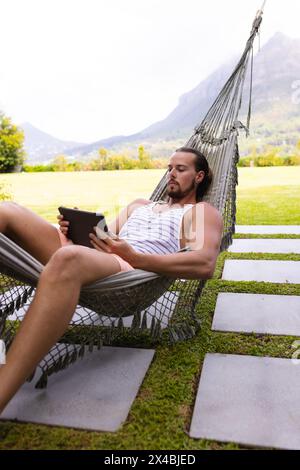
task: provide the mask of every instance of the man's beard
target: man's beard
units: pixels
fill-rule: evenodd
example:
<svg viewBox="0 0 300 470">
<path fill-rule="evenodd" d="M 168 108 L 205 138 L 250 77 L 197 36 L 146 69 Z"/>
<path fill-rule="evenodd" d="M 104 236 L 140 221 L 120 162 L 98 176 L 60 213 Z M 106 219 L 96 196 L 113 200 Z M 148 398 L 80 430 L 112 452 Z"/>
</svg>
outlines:
<svg viewBox="0 0 300 470">
<path fill-rule="evenodd" d="M 177 182 L 176 185 L 175 183 L 176 189 L 169 189 L 170 187 L 168 184 L 167 195 L 170 197 L 175 200 L 180 200 L 192 191 L 195 190 L 197 185 L 196 185 L 194 181 L 189 188 L 185 191 L 183 192 Z"/>
</svg>

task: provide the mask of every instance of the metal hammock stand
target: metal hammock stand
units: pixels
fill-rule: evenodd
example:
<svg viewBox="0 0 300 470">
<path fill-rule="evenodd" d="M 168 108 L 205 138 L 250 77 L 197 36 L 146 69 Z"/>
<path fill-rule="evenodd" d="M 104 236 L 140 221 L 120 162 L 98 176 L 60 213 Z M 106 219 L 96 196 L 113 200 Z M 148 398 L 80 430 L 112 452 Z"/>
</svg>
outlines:
<svg viewBox="0 0 300 470">
<path fill-rule="evenodd" d="M 69 328 L 58 344 L 53 346 L 47 357 L 38 366 L 41 371 L 36 387 L 41 388 L 46 387 L 48 378 L 52 373 L 65 368 L 79 358 L 88 350 L 92 351 L 96 344 L 99 349 L 103 343 L 108 344 L 126 330 L 145 334 L 157 341 L 162 334 L 168 333 L 171 343 L 193 337 L 200 326 L 200 322 L 195 312 L 205 281 L 199 280 L 184 281 L 180 279 L 176 280 L 139 270 L 135 270 L 131 272 L 114 275 L 82 288 L 78 306 Z M 213 183 L 204 200 L 215 206 L 223 214 L 224 224 L 221 251 L 226 250 L 231 243 L 235 228 L 237 169 L 239 155 L 237 138 L 240 129 L 249 130 L 251 107 L 252 80 L 250 80 L 249 106 L 248 119 L 245 127 L 238 119 L 241 106 L 246 73 L 250 61 L 250 73 L 252 79 L 253 63 L 253 43 L 261 25 L 263 10 L 259 10 L 256 16 L 243 54 L 234 70 L 200 125 L 196 127 L 186 145 L 199 150 L 207 157 L 214 176 Z M 38 279 L 43 267 L 39 262 L 4 235 L 0 233 L 0 285 L 1 291 L 0 318 L 0 336 L 5 342 L 8 348 L 34 294 Z M 151 201 L 166 200 L 166 173 L 151 196 Z"/>
</svg>

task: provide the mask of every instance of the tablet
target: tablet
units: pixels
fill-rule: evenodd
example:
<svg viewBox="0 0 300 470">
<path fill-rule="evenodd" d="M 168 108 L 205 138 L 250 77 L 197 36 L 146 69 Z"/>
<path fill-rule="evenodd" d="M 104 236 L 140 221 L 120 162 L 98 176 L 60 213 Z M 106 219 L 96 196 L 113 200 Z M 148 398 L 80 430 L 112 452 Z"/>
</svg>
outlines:
<svg viewBox="0 0 300 470">
<path fill-rule="evenodd" d="M 89 233 L 95 233 L 94 227 L 98 226 L 97 227 L 97 234 L 98 238 L 104 239 L 111 235 L 107 226 L 104 215 L 98 212 L 93 212 L 85 211 L 77 209 L 66 208 L 61 206 L 58 210 L 65 220 L 70 222 L 68 229 L 68 238 L 72 240 L 74 244 L 82 245 L 90 248 L 94 248 L 93 247 L 90 242 Z"/>
</svg>

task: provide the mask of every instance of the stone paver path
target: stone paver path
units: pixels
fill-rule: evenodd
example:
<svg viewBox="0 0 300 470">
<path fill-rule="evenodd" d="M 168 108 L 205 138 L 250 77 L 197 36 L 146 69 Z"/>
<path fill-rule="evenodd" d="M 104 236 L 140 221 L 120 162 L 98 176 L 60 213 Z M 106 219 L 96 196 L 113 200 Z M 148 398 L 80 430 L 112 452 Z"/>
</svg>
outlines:
<svg viewBox="0 0 300 470">
<path fill-rule="evenodd" d="M 87 353 L 82 360 L 78 361 L 64 370 L 54 374 L 50 377 L 47 388 L 40 390 L 34 388 L 36 377 L 31 384 L 26 382 L 9 404 L 1 416 L 1 419 L 5 419 L 68 427 L 102 431 L 117 431 L 126 419 L 141 384 L 154 356 L 154 350 L 124 348 L 104 347 L 91 354 Z"/>
<path fill-rule="evenodd" d="M 279 226 L 262 225 L 258 226 L 237 225 L 236 228 L 236 233 L 241 234 L 272 234 L 279 234 L 300 235 L 300 226 L 291 225 Z"/>
<path fill-rule="evenodd" d="M 190 436 L 194 438 L 215 440 L 225 442 L 233 442 L 248 446 L 300 450 L 300 410 L 298 393 L 300 386 L 300 359 L 288 359 L 218 354 L 207 354 L 202 369 L 190 431 Z M 219 293 L 217 300 L 212 329 L 220 331 L 300 336 L 300 296 L 295 296 L 231 293 Z M 225 260 L 222 279 L 234 281 L 249 281 L 300 284 L 300 262 L 293 261 L 243 260 Z M 230 252 L 300 253 L 300 240 L 270 240 L 255 239 L 247 240 L 235 239 Z M 300 233 L 300 227 L 251 227 L 237 227 L 237 233 Z M 300 356 L 295 349 L 296 357 Z"/>
<path fill-rule="evenodd" d="M 233 243 L 229 249 L 228 252 L 245 253 L 278 253 L 287 254 L 291 253 L 300 254 L 300 239 L 234 239 Z"/>
<path fill-rule="evenodd" d="M 300 410 L 299 401 L 300 379 L 300 360 L 219 354 L 207 354 L 203 366 L 190 431 L 190 437 L 237 443 L 244 445 L 300 450 Z M 2 419 L 15 419 L 22 421 L 101 431 L 117 431 L 126 419 L 141 384 L 154 356 L 155 350 L 103 347 L 50 378 L 47 389 L 39 390 L 34 388 L 37 378 L 30 384 L 26 383 L 10 403 L 2 415 Z M 300 296 L 287 296 L 221 293 L 218 297 L 212 329 L 221 331 L 272 334 L 300 335 Z M 250 281 L 280 283 L 300 283 L 300 261 L 226 260 L 224 267 L 222 279 L 234 281 Z M 239 252 L 300 253 L 300 240 L 246 240 L 236 239 L 230 251 Z M 237 233 L 300 233 L 300 227 L 287 226 L 283 227 L 266 226 L 254 227 L 238 226 Z M 132 320 L 129 316 L 125 321 L 125 326 L 129 326 Z"/>
<path fill-rule="evenodd" d="M 300 283 L 300 261 L 279 261 L 257 260 L 226 260 L 225 263 L 222 278 L 223 280 L 238 281 L 251 281 L 277 283 Z"/>
<path fill-rule="evenodd" d="M 212 330 L 220 331 L 252 333 L 282 335 L 300 336 L 300 296 L 285 296 L 275 295 L 253 294 L 227 293 L 219 293 L 217 300 L 213 322 L 212 326 Z"/>
<path fill-rule="evenodd" d="M 282 449 L 300 449 L 300 409 L 299 400 L 300 378 L 300 361 L 296 360 L 261 357 L 215 354 L 207 354 L 203 365 L 199 387 L 200 391 L 196 400 L 190 431 L 190 436 L 199 439 L 209 439 L 226 442 L 233 442 L 248 446 L 263 447 L 270 447 Z"/>
</svg>

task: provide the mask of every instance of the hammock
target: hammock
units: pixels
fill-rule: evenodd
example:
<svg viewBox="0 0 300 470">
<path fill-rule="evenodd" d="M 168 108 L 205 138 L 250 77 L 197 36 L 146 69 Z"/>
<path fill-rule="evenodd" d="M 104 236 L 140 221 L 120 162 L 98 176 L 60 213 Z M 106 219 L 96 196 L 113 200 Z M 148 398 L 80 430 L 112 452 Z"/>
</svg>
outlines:
<svg viewBox="0 0 300 470">
<path fill-rule="evenodd" d="M 113 275 L 82 288 L 78 306 L 69 328 L 60 340 L 59 344 L 55 345 L 39 366 L 42 373 L 35 387 L 40 388 L 46 387 L 48 377 L 54 372 L 65 368 L 88 350 L 92 351 L 96 344 L 99 349 L 103 343 L 108 344 L 125 333 L 146 334 L 153 340 L 158 340 L 162 334 L 168 334 L 171 342 L 188 339 L 194 336 L 200 327 L 200 322 L 195 312 L 205 281 L 199 280 L 176 280 L 153 273 L 140 270 L 135 270 L 130 272 Z M 250 125 L 253 60 L 253 44 L 261 24 L 263 11 L 259 10 L 255 18 L 249 38 L 242 56 L 230 77 L 201 123 L 196 129 L 185 145 L 200 150 L 207 158 L 214 175 L 213 184 L 203 200 L 213 205 L 221 212 L 224 222 L 224 228 L 220 250 L 226 250 L 231 243 L 235 228 L 237 169 L 239 155 L 237 138 L 239 129 L 244 129 L 248 134 Z M 0 309 L 0 337 L 5 341 L 7 349 L 12 341 L 20 321 L 32 299 L 43 266 L 39 262 L 4 235 L 0 233 L 0 286 L 2 291 Z M 238 119 L 242 101 L 245 78 L 250 60 L 250 83 L 247 125 L 243 125 Z M 151 201 L 167 200 L 167 172 L 151 195 Z"/>
</svg>

